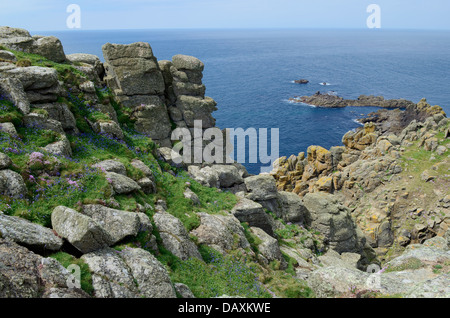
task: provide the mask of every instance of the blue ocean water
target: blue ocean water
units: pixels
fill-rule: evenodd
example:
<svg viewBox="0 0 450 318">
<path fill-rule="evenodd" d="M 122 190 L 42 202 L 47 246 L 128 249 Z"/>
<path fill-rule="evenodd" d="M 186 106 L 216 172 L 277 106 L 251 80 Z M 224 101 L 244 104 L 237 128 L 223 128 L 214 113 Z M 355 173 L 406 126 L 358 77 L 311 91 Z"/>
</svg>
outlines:
<svg viewBox="0 0 450 318">
<path fill-rule="evenodd" d="M 440 105 L 450 115 L 450 31 L 413 31 L 369 30 L 138 30 L 38 32 L 43 35 L 55 35 L 62 40 L 66 54 L 81 52 L 95 54 L 102 58 L 101 46 L 107 42 L 126 44 L 140 41 L 149 42 L 158 60 L 171 59 L 174 54 L 194 55 L 205 63 L 204 80 L 208 95 L 218 101 L 218 110 L 214 114 L 219 128 L 280 128 L 280 156 L 287 156 L 305 151 L 309 145 L 320 145 L 326 148 L 341 144 L 341 138 L 346 132 L 359 126 L 355 119 L 378 109 L 371 107 L 351 107 L 340 109 L 323 109 L 288 102 L 289 97 L 310 95 L 318 91 L 334 91 L 344 98 L 355 98 L 362 94 L 382 95 L 388 98 L 404 98 L 417 102 L 424 97 L 433 105 Z M 245 164 L 250 173 L 259 173 L 260 164 Z M 294 84 L 294 80 L 304 78 L 311 81 L 306 85 Z M 321 82 L 328 82 L 330 86 L 321 86 Z"/>
</svg>

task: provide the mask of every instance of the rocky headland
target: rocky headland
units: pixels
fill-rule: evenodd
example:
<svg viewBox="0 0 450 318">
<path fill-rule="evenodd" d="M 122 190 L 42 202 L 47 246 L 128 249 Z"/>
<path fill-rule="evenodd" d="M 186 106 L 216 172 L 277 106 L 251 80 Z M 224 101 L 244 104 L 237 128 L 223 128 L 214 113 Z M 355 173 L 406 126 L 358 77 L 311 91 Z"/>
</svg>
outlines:
<svg viewBox="0 0 450 318">
<path fill-rule="evenodd" d="M 171 132 L 176 128 L 193 128 L 195 119 L 202 119 L 205 129 L 215 125 L 216 102 L 205 95 L 202 75 L 205 65 L 195 57 L 175 54 L 171 61 L 158 61 L 148 43 L 103 45 L 104 64 L 97 56 L 82 53 L 66 55 L 59 40 L 52 37 L 31 36 L 26 30 L 0 27 L 0 212 L 0 297 L 33 298 L 131 298 L 287 297 L 450 297 L 449 281 L 450 275 L 449 121 L 440 107 L 428 105 L 425 100 L 401 110 L 373 114 L 362 129 L 348 132 L 343 138 L 343 145 L 328 150 L 318 146 L 309 147 L 307 153 L 279 158 L 271 174 L 250 175 L 241 164 L 215 164 L 175 165 L 171 156 Z M 74 265 L 80 272 L 78 279 L 71 274 Z"/>
<path fill-rule="evenodd" d="M 345 99 L 341 97 L 334 94 L 317 92 L 313 95 L 309 96 L 294 97 L 289 99 L 290 101 L 300 103 L 304 103 L 310 105 L 318 107 L 333 108 L 339 108 L 355 106 L 372 106 L 386 108 L 404 108 L 411 107 L 416 104 L 412 102 L 404 99 L 394 99 L 386 100 L 383 96 L 363 95 L 360 96 L 356 99 Z"/>
</svg>

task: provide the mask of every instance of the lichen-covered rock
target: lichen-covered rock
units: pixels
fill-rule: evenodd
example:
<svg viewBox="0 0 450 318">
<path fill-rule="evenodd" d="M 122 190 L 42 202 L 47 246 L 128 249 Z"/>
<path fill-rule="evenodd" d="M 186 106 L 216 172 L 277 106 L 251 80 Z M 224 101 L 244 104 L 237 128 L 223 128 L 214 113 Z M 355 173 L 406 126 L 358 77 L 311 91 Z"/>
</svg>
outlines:
<svg viewBox="0 0 450 318">
<path fill-rule="evenodd" d="M 114 243 L 118 242 L 129 236 L 135 236 L 139 233 L 141 226 L 141 222 L 137 213 L 124 211 L 113 209 L 100 205 L 84 205 L 82 213 L 90 217 L 102 227 L 111 237 Z"/>
<path fill-rule="evenodd" d="M 103 64 L 98 56 L 92 54 L 80 53 L 76 53 L 72 54 L 66 55 L 67 60 L 68 60 L 73 63 L 82 63 L 87 64 L 93 66 L 96 72 L 100 79 L 103 78 L 104 73 L 105 71 L 103 65 Z"/>
<path fill-rule="evenodd" d="M 212 168 L 207 166 L 207 167 L 202 168 L 193 165 L 188 167 L 188 172 L 191 177 L 201 184 L 208 187 L 214 187 L 219 188 L 220 186 L 219 176 L 217 174 Z"/>
<path fill-rule="evenodd" d="M 267 233 L 272 236 L 274 235 L 273 227 L 273 223 L 269 215 L 265 211 L 262 205 L 258 203 L 251 200 L 245 198 L 241 198 L 237 204 L 233 208 L 231 212 L 240 222 L 246 222 L 252 227 L 258 227 L 262 229 Z"/>
<path fill-rule="evenodd" d="M 126 263 L 119 255 L 120 252 L 110 248 L 106 248 L 83 255 L 81 258 L 89 267 L 92 277 L 92 284 L 96 298 L 138 298 L 138 289 L 131 273 Z"/>
<path fill-rule="evenodd" d="M 72 298 L 85 298 L 89 297 L 85 292 L 79 289 L 71 288 L 67 285 L 71 274 L 60 264 L 56 260 L 42 257 L 13 242 L 2 239 L 0 239 L 0 298 L 31 298 L 48 297 L 57 289 L 60 296 L 68 295 Z"/>
<path fill-rule="evenodd" d="M 8 78 L 0 78 L 0 92 L 7 93 L 8 98 L 9 98 L 23 114 L 28 114 L 30 111 L 30 103 L 25 92 L 24 87 L 22 83 L 19 79 L 7 77 Z"/>
<path fill-rule="evenodd" d="M 271 236 L 266 233 L 266 232 L 259 228 L 251 227 L 251 232 L 262 241 L 258 246 L 259 251 L 265 259 L 269 262 L 276 260 L 283 264 L 285 261 L 282 254 L 277 240 Z"/>
<path fill-rule="evenodd" d="M 107 172 L 112 172 L 126 176 L 127 174 L 126 168 L 124 164 L 117 160 L 105 160 L 100 162 L 99 162 L 92 166 L 92 167 L 101 169 L 102 171 Z"/>
<path fill-rule="evenodd" d="M 251 200 L 260 201 L 275 199 L 277 196 L 277 189 L 275 179 L 271 175 L 267 174 L 259 174 L 261 175 L 252 176 L 244 179 L 245 184 L 248 191 L 247 198 Z"/>
<path fill-rule="evenodd" d="M 192 292 L 189 288 L 189 287 L 184 284 L 180 283 L 176 283 L 175 282 L 174 287 L 176 291 L 181 297 L 182 298 L 195 298 L 194 294 Z"/>
<path fill-rule="evenodd" d="M 106 248 L 95 252 L 83 255 L 82 259 L 87 263 L 92 274 L 93 285 L 96 297 L 101 298 L 174 298 L 176 293 L 173 288 L 168 274 L 164 267 L 156 259 L 153 255 L 141 249 L 133 249 L 127 248 L 121 251 Z"/>
<path fill-rule="evenodd" d="M 155 213 L 153 218 L 156 226 L 160 234 L 164 247 L 176 256 L 183 260 L 186 260 L 190 258 L 197 258 L 201 260 L 202 258 L 195 244 L 190 239 L 185 227 L 179 219 L 166 212 Z"/>
<path fill-rule="evenodd" d="M 25 199 L 27 193 L 27 189 L 25 184 L 21 175 L 9 169 L 0 170 L 0 194 L 16 199 Z"/>
<path fill-rule="evenodd" d="M 191 189 L 187 188 L 184 192 L 183 194 L 185 198 L 190 200 L 195 205 L 201 205 L 200 199 L 199 198 Z"/>
<path fill-rule="evenodd" d="M 58 120 L 49 119 L 47 115 L 36 113 L 28 113 L 30 114 L 24 116 L 23 121 L 26 127 L 37 129 L 50 130 L 54 131 L 61 134 L 64 134 L 64 130 L 63 130 L 61 122 L 57 121 Z"/>
<path fill-rule="evenodd" d="M 160 262 L 150 253 L 142 249 L 125 249 L 120 253 L 120 257 L 125 261 L 138 287 L 139 295 L 146 298 L 175 298 L 176 296 L 175 291 L 172 285 L 168 272 Z"/>
<path fill-rule="evenodd" d="M 8 168 L 11 164 L 12 166 L 12 160 L 5 154 L 0 152 L 0 170 Z"/>
<path fill-rule="evenodd" d="M 153 55 L 152 49 L 148 43 L 139 42 L 128 45 L 113 44 L 107 43 L 102 48 L 106 63 L 105 66 L 107 77 L 106 79 L 109 87 L 120 90 L 122 95 L 157 95 L 164 94 L 165 85 L 163 77 L 157 63 L 156 59 Z"/>
<path fill-rule="evenodd" d="M 220 187 L 223 188 L 229 188 L 235 185 L 241 184 L 245 181 L 244 180 L 239 173 L 238 169 L 234 166 L 230 165 L 214 165 L 211 167 L 213 172 L 216 173 L 219 180 Z"/>
<path fill-rule="evenodd" d="M 0 27 L 0 45 L 1 45 L 13 50 L 22 51 L 43 56 L 48 59 L 58 63 L 62 63 L 66 60 L 64 51 L 60 40 L 52 36 L 34 36 L 32 37 L 28 31 L 23 29 L 7 27 Z"/>
<path fill-rule="evenodd" d="M 318 193 L 309 193 L 303 198 L 304 205 L 310 213 L 310 219 L 307 225 L 323 234 L 330 247 L 339 253 L 350 252 L 360 253 L 365 249 L 369 249 L 366 243 L 364 236 L 362 236 L 355 223 L 352 219 L 348 209 L 334 196 L 330 194 L 320 192 Z"/>
<path fill-rule="evenodd" d="M 171 130 L 171 125 L 166 106 L 160 101 L 154 104 L 143 104 L 136 108 L 132 116 L 136 118 L 135 127 L 138 132 L 145 134 L 157 142 L 163 141 L 169 138 Z"/>
<path fill-rule="evenodd" d="M 0 123 L 0 131 L 1 131 L 8 134 L 9 135 L 14 138 L 17 138 L 18 136 L 17 130 L 15 128 L 14 124 L 9 122 L 5 122 L 7 123 Z"/>
<path fill-rule="evenodd" d="M 17 217 L 0 214 L 0 237 L 11 240 L 19 244 L 34 250 L 42 251 L 59 251 L 63 244 L 62 239 L 57 236 L 51 229 L 42 226 Z"/>
<path fill-rule="evenodd" d="M 305 224 L 309 218 L 309 212 L 304 205 L 302 199 L 297 195 L 291 192 L 280 191 L 277 195 L 278 208 L 273 211 L 275 214 L 286 222 L 294 223 Z"/>
<path fill-rule="evenodd" d="M 90 217 L 82 214 L 76 211 L 63 206 L 59 206 L 54 209 L 51 216 L 52 225 L 57 234 L 68 241 L 82 253 L 87 253 L 107 247 L 113 244 L 114 242 L 113 238 L 96 222 Z"/>
<path fill-rule="evenodd" d="M 68 158 L 72 157 L 72 149 L 69 141 L 65 135 L 62 135 L 62 136 L 61 140 L 54 143 L 50 144 L 45 147 L 44 146 L 44 150 L 51 154 L 58 156 L 62 156 L 63 157 Z"/>
<path fill-rule="evenodd" d="M 119 125 L 119 124 L 113 121 L 100 121 L 102 122 L 96 122 L 91 124 L 92 128 L 96 133 L 105 135 L 122 140 L 124 139 L 124 135 L 122 130 Z"/>
<path fill-rule="evenodd" d="M 37 104 L 33 105 L 33 107 L 46 110 L 49 116 L 49 118 L 60 122 L 64 131 L 73 132 L 79 132 L 76 126 L 76 122 L 75 118 L 73 114 L 69 109 L 67 105 L 63 103 L 43 103 L 41 104 Z"/>
<path fill-rule="evenodd" d="M 106 174 L 106 178 L 111 185 L 112 185 L 113 189 L 116 194 L 127 194 L 136 191 L 140 190 L 141 188 L 138 183 L 133 180 L 132 179 L 120 174 L 113 172 L 107 172 Z"/>
<path fill-rule="evenodd" d="M 198 238 L 198 244 L 205 244 L 219 251 L 223 254 L 230 250 L 241 248 L 245 249 L 251 247 L 244 233 L 244 230 L 237 218 L 232 215 L 212 215 L 205 213 L 198 213 L 200 220 L 200 226 L 190 233 Z M 235 236 L 238 237 L 237 243 Z"/>
<path fill-rule="evenodd" d="M 34 47 L 31 53 L 37 54 L 43 56 L 52 61 L 59 63 L 65 62 L 66 58 L 63 47 L 61 41 L 57 38 L 53 36 L 49 36 L 43 37 L 39 36 L 35 36 L 32 38 L 36 41 L 34 43 Z"/>
</svg>

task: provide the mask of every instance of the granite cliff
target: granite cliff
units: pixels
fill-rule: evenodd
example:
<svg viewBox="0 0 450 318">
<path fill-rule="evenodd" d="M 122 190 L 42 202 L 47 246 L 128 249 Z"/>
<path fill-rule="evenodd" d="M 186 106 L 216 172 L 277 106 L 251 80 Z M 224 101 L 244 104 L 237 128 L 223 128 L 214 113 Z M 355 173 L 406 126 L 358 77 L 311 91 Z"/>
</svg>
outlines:
<svg viewBox="0 0 450 318">
<path fill-rule="evenodd" d="M 343 146 L 328 150 L 312 145 L 306 154 L 279 159 L 273 173 L 252 176 L 239 164 L 216 164 L 174 165 L 170 154 L 171 132 L 176 128 L 193 128 L 194 120 L 202 119 L 205 129 L 215 126 L 216 101 L 206 96 L 201 74 L 206 66 L 194 56 L 176 55 L 169 61 L 158 61 L 148 43 L 103 45 L 104 64 L 97 56 L 81 53 L 66 55 L 57 38 L 32 36 L 25 30 L 0 27 L 0 240 L 0 297 L 184 298 L 229 296 L 240 297 L 450 297 L 448 286 L 450 259 L 448 221 L 448 120 L 441 111 L 429 113 L 425 101 L 417 108 L 422 117 L 404 125 L 400 135 L 380 133 L 378 123 L 368 122 L 363 129 L 344 135 Z M 375 266 L 380 284 L 369 284 Z M 79 278 L 73 276 L 72 267 L 79 268 Z M 413 188 L 411 180 L 421 184 Z M 428 191 L 419 191 L 424 184 Z"/>
</svg>

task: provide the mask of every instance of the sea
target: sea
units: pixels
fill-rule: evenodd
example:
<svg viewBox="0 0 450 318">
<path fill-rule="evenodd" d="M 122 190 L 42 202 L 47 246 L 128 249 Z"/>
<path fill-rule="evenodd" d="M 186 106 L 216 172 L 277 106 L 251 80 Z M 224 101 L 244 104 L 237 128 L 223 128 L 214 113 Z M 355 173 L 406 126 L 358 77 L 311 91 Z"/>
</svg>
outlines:
<svg viewBox="0 0 450 318">
<path fill-rule="evenodd" d="M 176 54 L 194 55 L 205 63 L 203 82 L 206 86 L 206 95 L 216 99 L 218 110 L 212 114 L 217 120 L 216 125 L 221 128 L 266 129 L 270 132 L 279 128 L 279 156 L 288 156 L 306 151 L 310 145 L 319 145 L 326 148 L 342 145 L 342 136 L 348 131 L 360 127 L 357 119 L 379 109 L 375 107 L 351 107 L 335 109 L 325 109 L 288 101 L 291 97 L 330 92 L 349 99 L 364 95 L 381 95 L 388 99 L 403 98 L 416 102 L 425 97 L 431 105 L 439 105 L 450 115 L 450 31 L 362 29 L 358 30 L 271 29 L 245 30 L 240 29 L 222 30 L 178 29 L 160 30 L 105 30 L 99 31 L 77 30 L 36 32 L 32 34 L 54 35 L 62 41 L 66 54 L 77 53 L 88 53 L 97 55 L 103 60 L 101 47 L 107 42 L 122 44 L 137 42 L 149 42 L 158 60 L 170 60 Z M 250 164 L 247 159 L 244 164 L 249 172 L 257 174 L 263 166 L 261 162 Z M 293 83 L 299 79 L 306 79 L 310 82 L 305 85 Z"/>
</svg>

